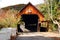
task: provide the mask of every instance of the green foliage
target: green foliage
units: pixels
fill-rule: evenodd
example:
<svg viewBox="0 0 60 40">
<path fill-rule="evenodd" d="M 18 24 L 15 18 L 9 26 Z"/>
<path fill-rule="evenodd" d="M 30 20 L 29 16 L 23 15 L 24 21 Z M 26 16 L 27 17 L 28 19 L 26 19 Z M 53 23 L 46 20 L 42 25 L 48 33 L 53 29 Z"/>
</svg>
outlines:
<svg viewBox="0 0 60 40">
<path fill-rule="evenodd" d="M 38 8 L 40 12 L 42 12 L 45 18 L 45 20 L 50 20 L 49 27 L 51 27 L 51 30 L 56 30 L 57 29 L 57 25 L 53 24 L 53 21 L 52 23 L 49 13 L 50 15 L 52 10 L 52 17 L 54 19 L 60 20 L 60 1 L 58 0 L 51 0 L 53 1 L 49 0 L 45 0 L 45 2 L 46 3 L 35 6 Z M 49 3 L 49 4 L 48 5 L 48 3 Z M 52 2 L 52 5 L 51 4 Z M 51 8 L 52 6 L 52 9 Z M 49 9 L 48 10 L 48 8 L 49 8 Z"/>
<path fill-rule="evenodd" d="M 3 27 L 16 27 L 18 22 L 20 19 L 21 18 L 17 19 L 16 20 L 16 15 L 19 11 L 13 9 L 9 9 L 5 14 L 5 18 L 2 18 L 0 21 L 0 26 Z"/>
</svg>

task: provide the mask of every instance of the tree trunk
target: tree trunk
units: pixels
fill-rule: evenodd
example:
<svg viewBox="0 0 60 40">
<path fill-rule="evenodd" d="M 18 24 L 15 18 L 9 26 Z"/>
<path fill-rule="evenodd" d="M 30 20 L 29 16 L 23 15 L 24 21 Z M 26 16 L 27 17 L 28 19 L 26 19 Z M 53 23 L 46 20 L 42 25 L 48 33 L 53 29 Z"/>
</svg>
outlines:
<svg viewBox="0 0 60 40">
<path fill-rule="evenodd" d="M 54 22 L 53 20 L 53 23 L 58 25 L 58 31 L 60 34 L 60 23 L 59 22 L 55 20 Z"/>
</svg>

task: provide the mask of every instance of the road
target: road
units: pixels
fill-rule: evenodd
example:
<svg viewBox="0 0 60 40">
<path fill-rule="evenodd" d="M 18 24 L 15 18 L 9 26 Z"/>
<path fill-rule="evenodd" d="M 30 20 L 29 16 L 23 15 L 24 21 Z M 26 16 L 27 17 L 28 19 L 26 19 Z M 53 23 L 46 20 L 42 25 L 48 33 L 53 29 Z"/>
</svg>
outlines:
<svg viewBox="0 0 60 40">
<path fill-rule="evenodd" d="M 55 39 L 50 37 L 60 37 L 60 34 L 53 33 L 49 32 L 41 32 L 37 33 L 26 33 L 17 37 L 16 40 L 53 40 Z M 15 34 L 16 30 L 17 29 L 13 28 L 13 32 L 11 28 L 3 28 L 0 32 L 0 40 L 9 40 L 12 32 L 13 33 Z"/>
<path fill-rule="evenodd" d="M 17 37 L 16 40 L 54 40 L 54 38 L 51 38 L 39 36 L 34 36 L 36 37 Z"/>
<path fill-rule="evenodd" d="M 23 33 L 17 36 L 16 40 L 55 40 L 54 36 L 55 37 L 57 38 L 58 36 L 59 39 L 57 40 L 60 40 L 60 36 L 58 33 L 48 32 L 37 32 L 33 33 Z"/>
<path fill-rule="evenodd" d="M 0 40 L 9 40 L 12 32 L 12 28 L 2 28 L 0 31 Z M 15 32 L 14 30 L 13 34 Z M 14 28 L 13 27 L 13 29 L 14 29 Z"/>
</svg>

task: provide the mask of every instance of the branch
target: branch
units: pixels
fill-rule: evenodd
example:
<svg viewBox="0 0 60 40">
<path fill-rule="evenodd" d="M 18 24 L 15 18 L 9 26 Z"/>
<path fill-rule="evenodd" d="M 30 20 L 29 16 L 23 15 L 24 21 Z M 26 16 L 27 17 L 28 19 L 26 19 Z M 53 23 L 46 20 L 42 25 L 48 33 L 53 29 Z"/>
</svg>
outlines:
<svg viewBox="0 0 60 40">
<path fill-rule="evenodd" d="M 59 24 L 59 22 L 55 20 L 55 21 L 52 22 L 55 24 Z"/>
</svg>

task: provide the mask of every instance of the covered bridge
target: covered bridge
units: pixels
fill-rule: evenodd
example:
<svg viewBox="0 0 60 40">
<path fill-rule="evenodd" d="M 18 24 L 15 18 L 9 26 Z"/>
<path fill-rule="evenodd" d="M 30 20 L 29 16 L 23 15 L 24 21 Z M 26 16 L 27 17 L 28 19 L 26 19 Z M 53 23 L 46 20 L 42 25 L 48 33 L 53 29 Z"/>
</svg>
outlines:
<svg viewBox="0 0 60 40">
<path fill-rule="evenodd" d="M 45 31 L 44 27 L 42 30 L 40 26 L 41 26 L 41 22 L 45 21 L 44 20 L 44 15 L 34 6 L 29 2 L 17 15 L 18 19 L 21 15 L 23 19 L 23 20 L 25 23 L 25 28 L 29 29 L 32 33 L 33 32 L 44 30 Z M 20 29 L 20 31 L 21 31 L 21 30 Z"/>
</svg>

